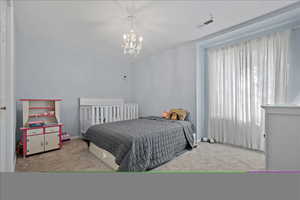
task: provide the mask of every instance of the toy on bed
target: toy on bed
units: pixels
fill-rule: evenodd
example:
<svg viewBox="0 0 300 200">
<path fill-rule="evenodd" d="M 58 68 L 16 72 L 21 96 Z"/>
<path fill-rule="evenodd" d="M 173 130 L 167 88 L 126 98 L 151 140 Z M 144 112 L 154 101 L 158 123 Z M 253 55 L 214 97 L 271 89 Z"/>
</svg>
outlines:
<svg viewBox="0 0 300 200">
<path fill-rule="evenodd" d="M 172 109 L 169 111 L 163 112 L 162 117 L 167 119 L 176 120 L 186 120 L 188 113 L 186 110 L 182 109 Z"/>
<path fill-rule="evenodd" d="M 170 119 L 170 114 L 172 114 L 168 111 L 164 112 L 163 111 L 162 116 L 163 118 Z"/>
</svg>

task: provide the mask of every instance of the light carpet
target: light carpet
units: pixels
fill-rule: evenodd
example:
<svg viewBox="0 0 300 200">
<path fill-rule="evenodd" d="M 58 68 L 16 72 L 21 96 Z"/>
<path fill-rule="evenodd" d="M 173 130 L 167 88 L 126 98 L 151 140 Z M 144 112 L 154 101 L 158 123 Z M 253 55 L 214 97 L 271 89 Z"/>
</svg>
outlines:
<svg viewBox="0 0 300 200">
<path fill-rule="evenodd" d="M 220 144 L 200 143 L 196 149 L 185 153 L 165 164 L 153 170 L 156 171 L 244 171 L 261 170 L 265 169 L 265 157 L 263 153 L 246 149 Z M 61 150 L 52 151 L 27 157 L 26 159 L 19 157 L 16 164 L 16 172 L 41 172 L 76 171 L 80 172 L 85 171 L 90 171 L 94 172 L 105 171 L 111 172 L 114 170 L 111 168 L 88 151 L 88 147 L 86 142 L 80 139 L 76 139 L 71 141 L 65 142 Z"/>
</svg>

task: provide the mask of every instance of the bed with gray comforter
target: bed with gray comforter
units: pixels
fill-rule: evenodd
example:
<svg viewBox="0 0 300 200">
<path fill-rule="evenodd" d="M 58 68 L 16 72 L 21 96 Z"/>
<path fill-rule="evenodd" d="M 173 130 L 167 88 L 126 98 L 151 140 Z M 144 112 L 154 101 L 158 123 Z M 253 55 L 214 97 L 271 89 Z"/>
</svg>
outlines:
<svg viewBox="0 0 300 200">
<path fill-rule="evenodd" d="M 104 124 L 95 125 L 89 128 L 85 135 L 86 138 L 97 146 L 113 154 L 116 158 L 115 162 L 119 165 L 119 171 L 143 171 L 155 168 L 172 159 L 180 154 L 185 150 L 193 148 L 193 130 L 192 123 L 188 121 L 180 121 L 168 120 L 158 117 L 145 117 L 134 120 L 122 121 Z"/>
</svg>

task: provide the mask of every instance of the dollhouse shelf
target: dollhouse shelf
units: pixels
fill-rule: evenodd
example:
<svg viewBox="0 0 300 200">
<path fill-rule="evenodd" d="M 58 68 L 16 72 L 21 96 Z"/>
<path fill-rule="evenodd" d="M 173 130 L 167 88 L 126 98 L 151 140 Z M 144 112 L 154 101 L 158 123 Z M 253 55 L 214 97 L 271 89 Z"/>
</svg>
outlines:
<svg viewBox="0 0 300 200">
<path fill-rule="evenodd" d="M 62 130 L 63 124 L 60 123 L 60 102 L 63 99 L 20 99 L 23 105 L 23 127 L 21 128 L 22 134 L 22 138 L 21 142 L 23 146 L 23 156 L 25 157 L 29 155 L 61 148 L 62 146 Z M 33 124 L 36 127 L 32 127 Z"/>
<path fill-rule="evenodd" d="M 40 113 L 42 114 L 33 114 L 29 115 L 29 118 L 38 117 L 55 117 L 55 115 L 53 114 L 46 114 Z"/>
<path fill-rule="evenodd" d="M 56 108 L 54 107 L 29 107 L 29 110 L 37 110 L 42 109 L 49 110 L 53 110 Z"/>
<path fill-rule="evenodd" d="M 23 106 L 23 127 L 29 127 L 29 123 L 33 121 L 41 120 L 45 122 L 45 124 L 56 124 L 60 122 L 60 118 L 59 114 L 60 108 L 60 101 L 62 101 L 62 99 L 20 99 L 21 102 L 22 100 Z M 40 118 L 38 119 L 32 119 L 34 118 Z"/>
<path fill-rule="evenodd" d="M 20 99 L 20 101 L 62 101 L 62 99 Z"/>
</svg>

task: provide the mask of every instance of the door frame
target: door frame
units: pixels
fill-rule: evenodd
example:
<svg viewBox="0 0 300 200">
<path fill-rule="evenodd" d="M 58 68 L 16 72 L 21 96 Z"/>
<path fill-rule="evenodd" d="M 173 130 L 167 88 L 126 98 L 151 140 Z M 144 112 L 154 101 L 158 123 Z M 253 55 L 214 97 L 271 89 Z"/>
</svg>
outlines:
<svg viewBox="0 0 300 200">
<path fill-rule="evenodd" d="M 0 112 L 4 112 L 4 120 L 5 126 L 2 131 L 1 129 L 0 136 L 1 137 L 0 142 L 1 150 L 0 171 L 7 172 L 13 172 L 15 169 L 16 156 L 15 149 L 15 128 L 16 120 L 15 97 L 15 79 L 14 56 L 14 17 L 13 0 L 8 0 L 4 1 L 1 1 L 1 6 L 5 13 L 4 18 L 6 19 L 4 22 L 4 29 L 6 34 L 4 42 L 6 46 L 3 56 L 0 60 L 4 60 L 4 62 L 0 63 L 4 75 L 2 79 L 0 84 L 5 86 L 2 89 L 4 88 L 3 94 L 3 101 L 1 106 L 5 106 L 6 110 Z"/>
</svg>

